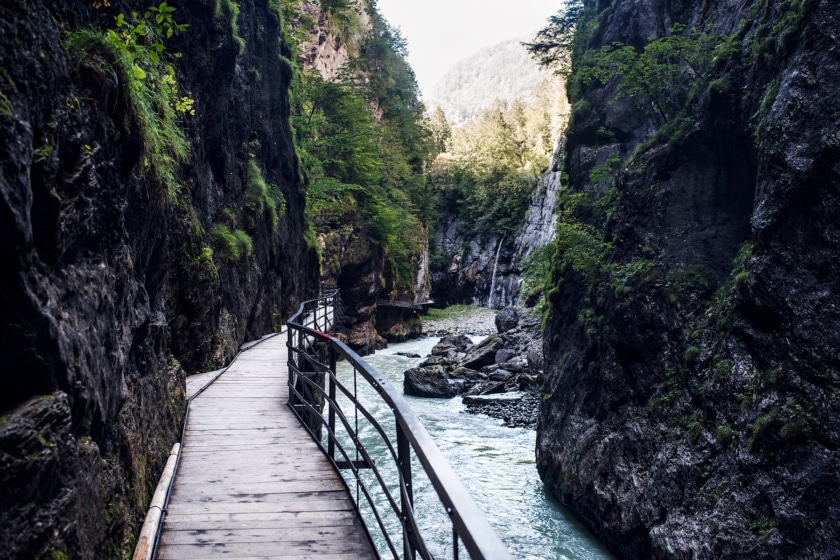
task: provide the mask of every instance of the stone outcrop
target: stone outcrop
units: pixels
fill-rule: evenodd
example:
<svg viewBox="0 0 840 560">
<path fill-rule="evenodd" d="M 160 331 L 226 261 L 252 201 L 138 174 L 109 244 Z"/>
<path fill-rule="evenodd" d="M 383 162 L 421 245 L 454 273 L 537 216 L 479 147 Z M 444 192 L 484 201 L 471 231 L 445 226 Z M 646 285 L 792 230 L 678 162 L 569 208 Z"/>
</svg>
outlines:
<svg viewBox="0 0 840 560">
<path fill-rule="evenodd" d="M 237 21 L 241 50 L 229 22 L 217 16 L 209 2 L 181 1 L 172 17 L 190 26 L 176 44 L 184 57 L 173 60 L 183 94 L 195 100 L 195 114 L 182 120 L 192 152 L 171 190 L 143 169 L 143 143 L 125 84 L 117 68 L 65 48 L 67 33 L 94 25 L 111 27 L 118 11 L 142 10 L 148 5 L 132 1 L 96 6 L 82 1 L 14 0 L 0 4 L 0 263 L 0 466 L 0 542 L 5 558 L 114 558 L 129 555 L 163 464 L 179 434 L 183 414 L 185 374 L 219 366 L 232 357 L 242 341 L 273 331 L 317 286 L 317 256 L 304 240 L 303 196 L 289 123 L 288 86 L 292 74 L 280 55 L 291 55 L 279 40 L 279 22 L 266 7 L 243 2 Z M 245 195 L 250 160 L 258 163 L 266 181 L 277 186 L 285 198 L 285 212 L 274 224 L 269 214 L 249 210 Z M 228 260 L 210 231 L 217 223 L 244 230 L 251 240 L 251 255 Z"/>
<path fill-rule="evenodd" d="M 538 427 L 537 458 L 539 472 L 550 491 L 569 507 L 621 558 L 833 558 L 840 552 L 840 376 L 836 352 L 840 327 L 840 287 L 836 256 L 840 250 L 837 210 L 840 205 L 840 108 L 837 85 L 840 3 L 826 1 L 632 2 L 609 3 L 584 1 L 597 20 L 588 48 L 596 50 L 616 42 L 639 46 L 666 34 L 674 22 L 733 36 L 733 49 L 710 64 L 709 76 L 662 131 L 651 138 L 663 121 L 649 105 L 625 96 L 614 103 L 617 80 L 581 88 L 565 146 L 569 189 L 589 194 L 591 205 L 577 210 L 574 216 L 610 245 L 596 274 L 561 265 L 555 273 L 545 337 L 545 394 Z M 609 178 L 595 182 L 592 171 L 617 157 L 625 164 Z"/>
<path fill-rule="evenodd" d="M 528 353 L 540 345 L 539 321 L 523 309 L 506 308 L 503 312 L 507 318 L 516 317 L 514 322 L 507 320 L 500 322 L 498 334 L 489 336 L 479 344 L 473 344 L 470 338 L 462 334 L 446 335 L 433 347 L 429 356 L 416 367 L 405 372 L 404 389 L 406 394 L 438 398 L 449 398 L 461 393 L 470 412 L 487 414 L 505 421 L 506 425 L 514 427 L 534 427 L 539 403 L 536 396 L 543 381 L 542 370 L 533 369 L 527 358 Z M 488 396 L 503 394 L 497 398 Z"/>
<path fill-rule="evenodd" d="M 494 235 L 466 237 L 461 231 L 457 217 L 452 216 L 445 218 L 435 234 L 435 246 L 442 259 L 431 271 L 433 289 L 431 297 L 439 307 L 460 304 L 480 305 L 498 309 L 518 303 L 521 289 L 521 260 L 535 248 L 549 242 L 554 236 L 556 219 L 555 214 L 557 196 L 561 187 L 560 181 L 559 156 L 555 155 L 551 167 L 541 177 L 528 208 L 524 224 L 515 236 L 503 238 Z"/>
<path fill-rule="evenodd" d="M 340 287 L 344 312 L 343 321 L 338 327 L 338 336 L 362 356 L 387 346 L 387 342 L 400 342 L 421 336 L 420 304 L 429 301 L 430 283 L 428 264 L 428 244 L 409 257 L 415 281 L 408 285 L 399 285 L 394 276 L 394 267 L 380 245 L 369 236 L 364 217 L 357 214 L 354 208 L 347 208 L 334 222 L 329 231 L 317 234 L 322 251 L 321 281 Z M 308 0 L 300 6 L 302 14 L 313 22 L 305 32 L 307 38 L 300 44 L 299 61 L 305 70 L 316 70 L 325 81 L 338 80 L 364 41 L 364 35 L 371 32 L 373 26 L 368 2 L 361 0 L 339 9 L 343 15 L 337 18 L 318 0 Z M 374 106 L 377 118 L 382 118 L 382 111 Z"/>
<path fill-rule="evenodd" d="M 445 369 L 442 365 L 431 365 L 423 367 L 413 368 L 404 372 L 404 393 L 407 395 L 430 398 L 449 398 L 455 396 L 456 390 L 454 386 L 450 383 L 449 378 Z"/>
</svg>

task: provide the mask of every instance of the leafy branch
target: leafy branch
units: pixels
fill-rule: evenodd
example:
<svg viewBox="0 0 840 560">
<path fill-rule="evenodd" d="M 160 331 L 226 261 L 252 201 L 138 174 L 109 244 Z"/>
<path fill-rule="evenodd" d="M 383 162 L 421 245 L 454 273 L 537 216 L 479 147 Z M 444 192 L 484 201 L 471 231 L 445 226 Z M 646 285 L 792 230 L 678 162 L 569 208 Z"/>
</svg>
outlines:
<svg viewBox="0 0 840 560">
<path fill-rule="evenodd" d="M 185 114 L 194 115 L 193 100 L 187 96 L 180 95 L 175 67 L 164 59 L 164 40 L 184 32 L 189 25 L 176 23 L 173 18 L 174 8 L 163 2 L 146 11 L 142 17 L 135 11 L 127 17 L 122 13 L 114 17 L 116 28 L 103 30 L 93 27 L 70 33 L 66 46 L 70 52 L 99 64 L 101 70 L 110 73 L 118 83 L 122 82 L 128 95 L 131 112 L 135 118 L 143 146 L 143 172 L 150 171 L 167 186 L 170 195 L 175 194 L 177 165 L 188 157 L 189 145 L 178 123 L 178 117 Z M 181 53 L 172 53 L 173 57 L 178 58 Z"/>
<path fill-rule="evenodd" d="M 619 79 L 617 85 L 618 91 L 612 103 L 625 96 L 646 100 L 666 122 L 679 107 L 682 98 L 692 87 L 705 85 L 714 62 L 720 57 L 731 55 L 734 37 L 710 34 L 695 30 L 686 35 L 684 24 L 673 24 L 670 35 L 657 39 L 650 37 L 647 45 L 639 52 L 633 46 L 617 43 L 605 46 L 599 51 L 588 56 L 574 74 L 585 84 L 596 82 L 605 85 L 615 78 Z"/>
</svg>

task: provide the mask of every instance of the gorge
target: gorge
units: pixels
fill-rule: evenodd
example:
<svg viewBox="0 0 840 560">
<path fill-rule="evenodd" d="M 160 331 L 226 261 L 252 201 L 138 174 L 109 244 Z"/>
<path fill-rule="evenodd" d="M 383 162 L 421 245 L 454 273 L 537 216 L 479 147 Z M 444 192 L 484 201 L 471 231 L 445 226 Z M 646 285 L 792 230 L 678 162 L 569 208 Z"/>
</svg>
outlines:
<svg viewBox="0 0 840 560">
<path fill-rule="evenodd" d="M 0 222 L 0 537 L 4 558 L 128 558 L 170 447 L 181 436 L 187 375 L 221 368 L 245 342 L 279 330 L 300 302 L 317 294 L 319 282 L 339 286 L 346 308 L 338 336 L 361 354 L 421 335 L 424 309 L 465 303 L 497 308 L 528 304 L 533 329 L 542 329 L 541 353 L 529 337 L 519 383 L 537 395 L 536 471 L 549 491 L 619 558 L 840 558 L 840 290 L 838 269 L 840 5 L 832 0 L 569 0 L 527 47 L 547 68 L 529 98 L 457 103 L 472 87 L 458 74 L 449 75 L 455 118 L 424 104 L 406 56 L 406 38 L 378 12 L 375 0 L 101 0 L 9 0 L 0 4 Z M 518 40 L 488 48 L 486 59 L 522 61 Z M 460 64 L 461 71 L 483 65 L 480 55 Z M 484 83 L 501 71 L 482 69 Z"/>
</svg>

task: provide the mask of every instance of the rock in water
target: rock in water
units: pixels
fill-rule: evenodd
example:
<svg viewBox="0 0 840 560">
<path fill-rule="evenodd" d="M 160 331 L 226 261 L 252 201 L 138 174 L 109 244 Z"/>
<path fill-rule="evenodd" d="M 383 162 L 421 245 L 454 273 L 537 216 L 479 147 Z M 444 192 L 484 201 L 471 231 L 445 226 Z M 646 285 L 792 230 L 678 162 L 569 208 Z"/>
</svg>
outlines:
<svg viewBox="0 0 840 560">
<path fill-rule="evenodd" d="M 451 351 L 462 352 L 466 352 L 469 347 L 473 346 L 473 343 L 471 339 L 465 335 L 458 334 L 456 335 L 450 335 L 443 338 L 432 348 L 431 353 L 433 356 L 444 355 Z"/>
<path fill-rule="evenodd" d="M 471 348 L 459 365 L 468 368 L 477 370 L 484 366 L 495 364 L 495 358 L 496 352 L 502 348 L 504 344 L 502 340 L 497 336 L 491 336 L 478 345 Z"/>
<path fill-rule="evenodd" d="M 404 372 L 404 393 L 407 395 L 430 398 L 450 398 L 456 396 L 456 390 L 450 383 L 445 368 L 438 365 L 433 366 L 412 368 Z"/>
</svg>

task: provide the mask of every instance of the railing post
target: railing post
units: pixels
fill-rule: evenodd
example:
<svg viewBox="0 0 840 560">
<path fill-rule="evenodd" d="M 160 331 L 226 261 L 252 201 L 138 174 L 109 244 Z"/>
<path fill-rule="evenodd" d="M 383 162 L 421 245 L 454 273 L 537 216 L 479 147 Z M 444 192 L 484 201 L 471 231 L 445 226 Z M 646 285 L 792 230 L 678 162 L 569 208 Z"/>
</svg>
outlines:
<svg viewBox="0 0 840 560">
<path fill-rule="evenodd" d="M 404 554 L 406 560 L 413 559 L 416 557 L 416 550 L 412 542 L 406 510 L 413 507 L 413 493 L 411 467 L 411 463 L 410 444 L 401 427 L 397 421 L 396 425 L 397 447 L 398 458 L 400 474 L 405 484 L 405 493 L 401 493 L 401 505 L 403 517 L 402 521 L 403 529 Z"/>
<path fill-rule="evenodd" d="M 336 392 L 336 386 L 332 377 L 336 371 L 336 353 L 331 343 L 328 348 L 329 350 L 329 371 L 327 374 L 329 385 L 328 392 L 330 401 L 329 405 L 328 422 L 329 427 L 328 442 L 328 454 L 331 460 L 335 460 L 335 440 L 331 434 L 336 434 L 336 416 L 335 412 Z"/>
</svg>

